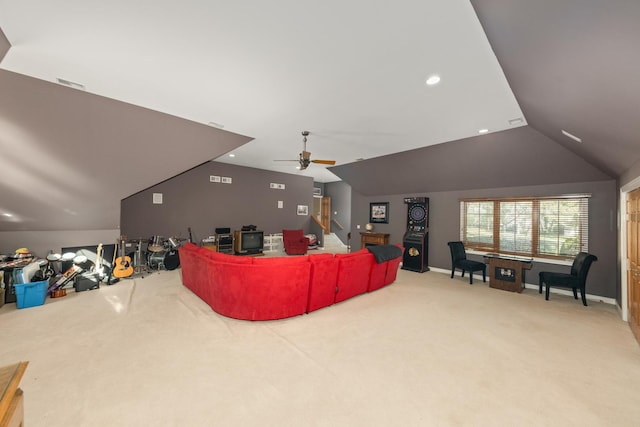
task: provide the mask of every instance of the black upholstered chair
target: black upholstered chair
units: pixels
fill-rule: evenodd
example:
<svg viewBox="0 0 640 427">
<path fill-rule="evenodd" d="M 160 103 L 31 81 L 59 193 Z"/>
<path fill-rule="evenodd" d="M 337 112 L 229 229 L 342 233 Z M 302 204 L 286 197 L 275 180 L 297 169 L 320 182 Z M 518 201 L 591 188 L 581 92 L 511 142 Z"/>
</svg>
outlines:
<svg viewBox="0 0 640 427">
<path fill-rule="evenodd" d="M 585 252 L 580 252 L 575 258 L 572 265 L 570 273 L 542 272 L 539 273 L 539 293 L 542 293 L 543 285 L 546 285 L 545 299 L 548 300 L 549 298 L 550 287 L 554 286 L 556 287 L 571 288 L 575 299 L 578 299 L 576 290 L 580 290 L 583 305 L 587 307 L 586 296 L 586 281 L 588 272 L 593 261 L 597 261 L 597 257 Z"/>
<path fill-rule="evenodd" d="M 466 259 L 466 253 L 463 242 L 459 241 L 452 242 L 448 242 L 450 249 L 452 261 L 451 279 L 454 277 L 455 268 L 462 270 L 462 274 L 461 277 L 464 277 L 465 272 L 469 271 L 469 283 L 473 285 L 473 271 L 482 271 L 483 277 L 483 282 L 486 282 L 486 264 L 476 261 Z"/>
</svg>

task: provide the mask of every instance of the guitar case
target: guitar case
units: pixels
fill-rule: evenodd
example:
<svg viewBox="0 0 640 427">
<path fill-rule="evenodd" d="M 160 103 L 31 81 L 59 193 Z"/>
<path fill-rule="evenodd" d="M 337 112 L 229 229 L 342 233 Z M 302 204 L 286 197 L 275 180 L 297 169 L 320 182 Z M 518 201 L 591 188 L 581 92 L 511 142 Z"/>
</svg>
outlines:
<svg viewBox="0 0 640 427">
<path fill-rule="evenodd" d="M 100 285 L 100 278 L 96 273 L 88 272 L 77 275 L 74 279 L 74 288 L 76 292 L 79 292 L 89 290 L 98 289 Z"/>
</svg>

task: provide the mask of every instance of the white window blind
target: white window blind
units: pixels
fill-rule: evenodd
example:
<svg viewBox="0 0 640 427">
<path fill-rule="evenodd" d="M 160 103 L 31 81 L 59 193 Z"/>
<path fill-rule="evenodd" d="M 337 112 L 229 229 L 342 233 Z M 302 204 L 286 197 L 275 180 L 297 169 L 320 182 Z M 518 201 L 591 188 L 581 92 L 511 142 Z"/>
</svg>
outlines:
<svg viewBox="0 0 640 427">
<path fill-rule="evenodd" d="M 460 204 L 460 238 L 467 248 L 517 255 L 556 258 L 572 258 L 580 251 L 588 252 L 588 204 L 590 195 L 566 195 L 562 196 L 513 198 L 485 199 L 461 199 Z"/>
</svg>

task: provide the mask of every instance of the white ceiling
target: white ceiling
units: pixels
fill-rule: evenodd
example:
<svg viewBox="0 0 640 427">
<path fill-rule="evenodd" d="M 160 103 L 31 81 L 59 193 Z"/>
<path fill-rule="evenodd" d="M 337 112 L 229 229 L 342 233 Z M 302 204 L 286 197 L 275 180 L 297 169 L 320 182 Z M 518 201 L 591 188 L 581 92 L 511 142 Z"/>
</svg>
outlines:
<svg viewBox="0 0 640 427">
<path fill-rule="evenodd" d="M 60 78 L 83 84 L 88 92 L 206 124 L 212 122 L 223 125 L 225 130 L 252 137 L 252 141 L 234 151 L 235 157 L 222 156 L 218 161 L 283 172 L 304 174 L 324 183 L 339 179 L 322 165 L 313 164 L 305 172 L 296 172 L 294 162 L 274 162 L 273 159 L 295 159 L 302 148 L 301 130 L 311 131 L 307 148 L 315 159 L 333 159 L 342 164 L 477 135 L 481 127 L 493 132 L 510 128 L 509 119 L 524 118 L 469 1 L 465 0 L 334 1 L 282 0 L 267 1 L 125 1 L 67 0 L 59 3 L 48 0 L 0 0 L 0 26 L 12 45 L 0 68 L 52 82 Z M 433 73 L 443 77 L 438 86 L 427 87 L 424 80 Z"/>
</svg>

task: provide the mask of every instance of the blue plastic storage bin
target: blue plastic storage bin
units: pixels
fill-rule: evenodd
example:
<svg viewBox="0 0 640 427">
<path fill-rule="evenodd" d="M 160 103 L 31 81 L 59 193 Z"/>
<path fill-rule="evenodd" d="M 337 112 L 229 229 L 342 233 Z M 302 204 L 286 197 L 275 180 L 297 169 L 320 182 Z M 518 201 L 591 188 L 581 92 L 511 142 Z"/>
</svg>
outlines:
<svg viewBox="0 0 640 427">
<path fill-rule="evenodd" d="M 48 279 L 43 281 L 20 284 L 14 284 L 17 301 L 17 308 L 19 309 L 43 305 L 45 301 L 48 284 Z"/>
</svg>

